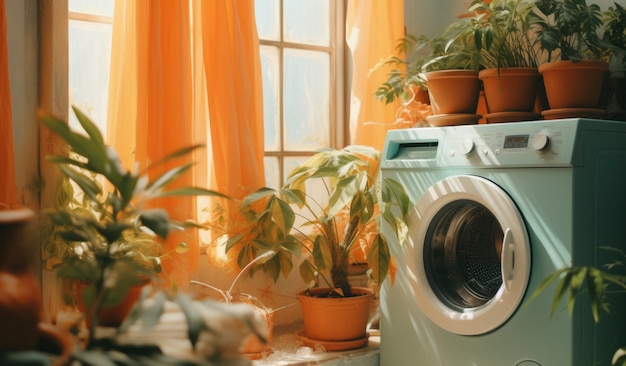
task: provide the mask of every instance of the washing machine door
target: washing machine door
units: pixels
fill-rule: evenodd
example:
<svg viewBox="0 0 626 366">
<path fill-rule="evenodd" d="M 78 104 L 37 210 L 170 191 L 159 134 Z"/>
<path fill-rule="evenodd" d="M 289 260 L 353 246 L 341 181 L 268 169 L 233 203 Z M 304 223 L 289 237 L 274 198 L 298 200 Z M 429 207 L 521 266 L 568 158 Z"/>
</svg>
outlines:
<svg viewBox="0 0 626 366">
<path fill-rule="evenodd" d="M 428 318 L 441 327 L 453 333 L 464 335 L 477 335 L 492 331 L 508 320 L 518 307 L 525 293 L 530 274 L 530 246 L 527 231 L 521 214 L 508 194 L 496 184 L 482 177 L 463 175 L 446 178 L 431 186 L 417 202 L 411 214 L 409 224 L 409 238 L 406 250 L 409 275 L 417 303 Z"/>
</svg>

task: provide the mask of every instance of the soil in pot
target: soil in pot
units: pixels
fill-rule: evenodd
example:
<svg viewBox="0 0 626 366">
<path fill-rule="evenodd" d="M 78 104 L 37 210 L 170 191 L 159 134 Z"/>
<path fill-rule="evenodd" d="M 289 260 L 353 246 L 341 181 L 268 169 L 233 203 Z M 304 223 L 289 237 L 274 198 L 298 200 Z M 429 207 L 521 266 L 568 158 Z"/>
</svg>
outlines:
<svg viewBox="0 0 626 366">
<path fill-rule="evenodd" d="M 370 314 L 371 302 L 374 294 L 370 288 L 352 287 L 353 297 L 328 297 L 332 289 L 324 288 L 316 288 L 297 294 L 302 309 L 304 324 L 304 335 L 311 340 L 327 342 L 342 342 L 367 339 L 366 329 Z"/>
</svg>

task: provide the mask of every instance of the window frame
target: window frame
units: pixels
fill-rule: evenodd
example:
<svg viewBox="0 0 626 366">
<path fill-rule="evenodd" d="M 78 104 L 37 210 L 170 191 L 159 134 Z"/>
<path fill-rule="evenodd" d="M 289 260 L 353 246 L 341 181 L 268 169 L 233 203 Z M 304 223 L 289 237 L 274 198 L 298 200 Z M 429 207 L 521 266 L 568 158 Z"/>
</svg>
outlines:
<svg viewBox="0 0 626 366">
<path fill-rule="evenodd" d="M 278 16 L 280 40 L 259 39 L 260 46 L 269 46 L 278 48 L 279 72 L 278 88 L 279 102 L 277 109 L 279 122 L 278 139 L 279 150 L 265 150 L 263 158 L 276 158 L 278 162 L 278 182 L 284 182 L 286 178 L 285 165 L 285 158 L 305 158 L 313 155 L 316 151 L 293 151 L 285 149 L 283 94 L 284 88 L 284 48 L 299 50 L 325 52 L 330 55 L 330 82 L 329 86 L 330 116 L 329 124 L 330 138 L 330 148 L 341 148 L 349 144 L 348 106 L 349 96 L 348 92 L 347 70 L 346 55 L 348 50 L 345 40 L 345 22 L 346 2 L 339 0 L 330 0 L 330 46 L 324 46 L 296 43 L 283 40 L 284 19 L 283 14 L 283 0 L 277 0 L 279 4 L 279 12 Z"/>
</svg>

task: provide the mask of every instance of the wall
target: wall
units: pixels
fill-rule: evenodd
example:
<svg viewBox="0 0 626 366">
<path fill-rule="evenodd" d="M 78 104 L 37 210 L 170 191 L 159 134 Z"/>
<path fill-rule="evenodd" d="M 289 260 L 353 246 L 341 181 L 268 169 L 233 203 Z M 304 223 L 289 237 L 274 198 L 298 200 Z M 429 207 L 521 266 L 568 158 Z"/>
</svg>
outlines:
<svg viewBox="0 0 626 366">
<path fill-rule="evenodd" d="M 12 96 L 12 106 L 16 163 L 16 182 L 21 204 L 35 208 L 39 207 L 39 200 L 38 149 L 38 126 L 36 116 L 38 104 L 38 0 L 6 0 L 10 76 Z"/>
<path fill-rule="evenodd" d="M 431 37 L 440 34 L 446 27 L 446 26 L 456 20 L 457 16 L 465 11 L 472 0 L 440 0 L 436 1 L 428 0 L 405 0 L 405 24 L 407 33 L 415 35 L 426 35 Z M 587 0 L 589 4 L 594 3 L 598 4 L 603 10 L 611 6 L 616 2 L 621 3 L 621 0 L 597 0 L 593 1 Z"/>
</svg>

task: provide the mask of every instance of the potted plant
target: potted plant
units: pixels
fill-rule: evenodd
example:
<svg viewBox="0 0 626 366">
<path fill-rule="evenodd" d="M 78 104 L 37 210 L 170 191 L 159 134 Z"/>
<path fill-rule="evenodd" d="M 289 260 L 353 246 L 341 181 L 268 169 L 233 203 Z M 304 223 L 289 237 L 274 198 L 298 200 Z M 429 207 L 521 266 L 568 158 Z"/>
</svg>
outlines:
<svg viewBox="0 0 626 366">
<path fill-rule="evenodd" d="M 435 38 L 432 43 L 433 47 L 428 59 L 422 67 L 423 77 L 426 81 L 433 114 L 426 119 L 433 126 L 442 126 L 458 124 L 475 124 L 480 117 L 476 113 L 480 92 L 480 82 L 478 78 L 478 71 L 480 67 L 480 51 L 473 47 L 474 33 L 474 24 L 473 19 L 462 18 L 448 26 L 441 36 Z"/>
<path fill-rule="evenodd" d="M 487 1 L 475 0 L 470 7 L 475 30 L 474 46 L 480 51 L 481 59 L 481 69 L 478 75 L 483 84 L 488 114 L 485 117 L 488 123 L 538 119 L 539 115 L 534 112 L 540 78 L 537 68 L 537 50 L 531 37 L 530 26 L 528 18 L 533 9 L 533 2 L 522 1 L 500 0 Z"/>
<path fill-rule="evenodd" d="M 90 328 L 88 345 L 93 342 L 99 315 L 105 307 L 119 304 L 131 291 L 134 286 L 144 284 L 147 278 L 155 279 L 160 269 L 159 259 L 163 254 L 155 237 L 165 239 L 172 230 L 181 229 L 189 225 L 171 221 L 166 210 L 146 206 L 155 198 L 177 195 L 220 195 L 215 192 L 195 187 L 167 189 L 168 185 L 190 169 L 192 164 L 188 163 L 170 169 L 153 180 L 148 179 L 148 170 L 157 165 L 189 153 L 197 147 L 186 148 L 176 152 L 155 163 L 144 171 L 126 170 L 113 149 L 105 144 L 102 136 L 93 122 L 76 107 L 74 112 L 87 135 L 72 131 L 64 121 L 50 116 L 41 116 L 42 123 L 66 142 L 71 150 L 70 156 L 54 156 L 47 159 L 57 164 L 65 176 L 75 184 L 83 195 L 82 204 L 65 203 L 47 213 L 53 228 L 53 236 L 59 239 L 54 245 L 67 248 L 65 252 L 55 251 L 56 268 L 58 277 L 84 282 L 86 287 L 80 299 L 85 304 L 87 322 Z M 175 251 L 185 251 L 185 246 L 181 245 Z M 68 202 L 74 202 L 72 197 L 66 197 Z"/>
<path fill-rule="evenodd" d="M 433 45 L 430 39 L 424 35 L 417 37 L 413 35 L 408 35 L 399 40 L 396 47 L 397 55 L 390 56 L 381 63 L 381 65 L 390 65 L 395 68 L 387 75 L 387 79 L 382 85 L 378 87 L 375 93 L 376 98 L 386 104 L 390 104 L 399 99 L 403 103 L 411 99 L 428 104 L 428 91 L 426 81 L 423 77 L 423 67 L 428 58 L 423 54 L 427 48 L 431 49 Z"/>
<path fill-rule="evenodd" d="M 604 117 L 604 111 L 598 108 L 603 81 L 608 70 L 608 58 L 611 48 L 601 40 L 599 33 L 603 24 L 601 8 L 595 4 L 587 4 L 585 0 L 538 0 L 535 4 L 535 9 L 530 18 L 531 27 L 535 32 L 540 49 L 545 52 L 547 62 L 539 66 L 539 71 L 543 78 L 550 110 L 542 112 L 546 119 L 574 117 Z"/>
<path fill-rule="evenodd" d="M 371 280 L 379 286 L 389 274 L 393 280 L 394 267 L 387 245 L 390 235 L 403 244 L 407 229 L 404 219 L 410 207 L 408 195 L 400 184 L 390 179 L 380 179 L 377 174 L 380 154 L 377 150 L 362 146 L 349 146 L 340 150 L 320 151 L 291 172 L 285 184 L 278 190 L 263 188 L 245 197 L 241 205 L 243 224 L 233 231 L 226 245 L 227 252 L 238 250 L 237 258 L 240 267 L 245 267 L 250 261 L 271 251 L 271 258 L 256 264 L 251 273 L 263 269 L 276 281 L 281 274 L 285 276 L 291 272 L 296 258 L 302 261 L 298 268 L 308 288 L 298 295 L 303 309 L 306 337 L 315 341 L 338 342 L 349 340 L 366 340 L 366 328 L 372 291 L 366 288 L 353 288 L 347 279 L 351 253 L 365 246 Z M 313 306 L 321 315 L 311 320 L 306 317 L 309 302 L 317 300 L 322 303 L 333 303 L 334 307 L 322 308 L 320 303 Z M 378 231 L 379 220 L 387 221 L 392 230 L 383 233 Z M 332 329 L 323 335 L 317 325 L 330 321 Z M 348 315 L 359 314 L 361 324 L 353 328 Z M 362 310 L 356 310 L 354 303 L 365 299 Z M 347 335 L 339 334 L 343 330 L 348 330 Z M 365 344 L 356 342 L 352 347 Z M 323 286 L 318 288 L 321 279 Z"/>
<path fill-rule="evenodd" d="M 172 221 L 165 210 L 146 206 L 153 198 L 186 195 L 206 195 L 228 198 L 216 192 L 196 187 L 166 188 L 189 169 L 192 163 L 175 166 L 151 181 L 146 174 L 151 167 L 190 153 L 196 146 L 185 148 L 169 155 L 143 171 L 124 169 L 114 149 L 106 145 L 94 123 L 78 109 L 73 109 L 86 135 L 72 131 L 65 122 L 54 117 L 41 115 L 42 123 L 64 140 L 71 149 L 71 155 L 49 157 L 85 196 L 86 207 L 63 204 L 49 212 L 54 234 L 62 238 L 56 245 L 66 245 L 73 254 L 59 255 L 56 263 L 58 276 L 78 280 L 88 280 L 91 284 L 84 294 L 90 326 L 88 338 L 84 347 L 73 351 L 70 360 L 89 365 L 103 365 L 107 364 L 132 365 L 148 363 L 202 365 L 225 361 L 245 364 L 246 359 L 239 357 L 238 350 L 241 342 L 252 332 L 262 340 L 266 338 L 257 327 L 256 312 L 246 304 L 225 305 L 207 301 L 199 302 L 173 288 L 162 288 L 157 280 L 141 289 L 139 299 L 121 325 L 108 335 L 95 337 L 98 317 L 104 307 L 126 297 L 134 284 L 142 283 L 147 276 L 155 280 L 160 267 L 159 258 L 175 253 L 160 253 L 160 247 L 154 237 L 165 238 L 173 230 L 196 225 L 192 223 L 183 224 Z M 188 357 L 182 358 L 164 354 L 156 342 L 122 341 L 123 336 L 144 334 L 158 324 L 166 306 L 176 306 L 186 321 L 180 329 L 188 338 L 191 348 Z M 141 331 L 129 333 L 133 325 L 141 319 Z M 174 252 L 184 250 L 185 246 L 179 246 Z"/>
</svg>

